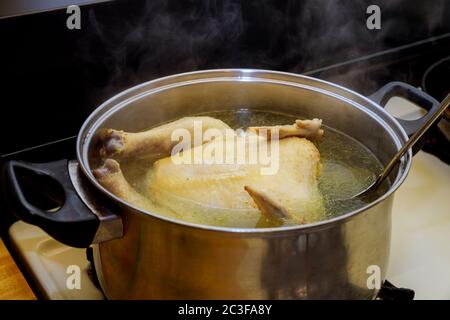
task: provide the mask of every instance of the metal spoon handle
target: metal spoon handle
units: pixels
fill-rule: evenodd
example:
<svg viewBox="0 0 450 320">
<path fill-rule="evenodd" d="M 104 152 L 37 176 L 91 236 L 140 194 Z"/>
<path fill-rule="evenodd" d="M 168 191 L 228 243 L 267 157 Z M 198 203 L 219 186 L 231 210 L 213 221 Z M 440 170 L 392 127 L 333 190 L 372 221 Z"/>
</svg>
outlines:
<svg viewBox="0 0 450 320">
<path fill-rule="evenodd" d="M 439 108 L 428 120 L 419 130 L 415 132 L 407 142 L 401 148 L 397 153 L 390 161 L 386 166 L 381 174 L 377 178 L 376 182 L 373 186 L 377 186 L 387 178 L 392 171 L 395 166 L 411 147 L 413 147 L 417 142 L 430 127 L 435 123 L 450 104 L 450 93 L 441 103 Z"/>
</svg>

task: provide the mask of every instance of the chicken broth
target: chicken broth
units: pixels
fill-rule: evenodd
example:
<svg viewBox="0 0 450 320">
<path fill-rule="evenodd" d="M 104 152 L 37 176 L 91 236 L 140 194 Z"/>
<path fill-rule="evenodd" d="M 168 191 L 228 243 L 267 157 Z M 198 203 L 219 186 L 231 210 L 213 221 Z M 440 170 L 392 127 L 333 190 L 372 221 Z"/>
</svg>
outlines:
<svg viewBox="0 0 450 320">
<path fill-rule="evenodd" d="M 382 166 L 378 160 L 365 146 L 348 136 L 329 127 L 323 124 L 324 136 L 317 141 L 313 141 L 320 153 L 321 161 L 320 172 L 318 176 L 318 186 L 323 198 L 323 213 L 318 220 L 326 220 L 360 208 L 386 191 L 389 186 L 387 182 L 374 193 L 363 200 L 357 199 L 340 201 L 336 199 L 346 199 L 367 187 L 375 178 L 376 174 L 382 170 Z M 166 192 L 163 196 L 166 203 L 160 206 L 157 201 L 150 201 L 144 209 L 187 221 L 201 224 L 221 226 L 250 228 L 255 227 L 271 227 L 295 224 L 291 221 L 284 221 L 268 219 L 262 216 L 258 209 L 233 209 L 213 207 L 172 194 Z M 209 116 L 223 121 L 233 129 L 245 129 L 250 126 L 268 126 L 291 123 L 299 118 L 291 115 L 261 111 L 244 109 L 237 111 L 221 111 L 202 114 L 202 116 Z M 154 194 L 149 192 L 153 179 L 154 172 L 152 168 L 154 159 L 137 159 L 121 162 L 122 170 L 127 180 L 136 190 L 149 199 L 154 200 Z M 313 202 L 311 206 L 316 210 L 318 205 Z"/>
</svg>

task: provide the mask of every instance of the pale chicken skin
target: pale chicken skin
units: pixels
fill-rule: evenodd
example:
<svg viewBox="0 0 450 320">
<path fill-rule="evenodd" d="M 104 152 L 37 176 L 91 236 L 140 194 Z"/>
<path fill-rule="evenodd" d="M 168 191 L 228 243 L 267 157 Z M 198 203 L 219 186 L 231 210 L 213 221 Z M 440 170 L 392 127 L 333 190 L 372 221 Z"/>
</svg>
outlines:
<svg viewBox="0 0 450 320">
<path fill-rule="evenodd" d="M 318 139 L 323 133 L 320 120 L 297 120 L 296 124 L 270 127 L 249 127 L 247 133 L 259 132 L 264 129 L 265 135 L 250 140 L 247 135 L 235 136 L 234 143 L 238 140 L 245 145 L 248 152 L 256 151 L 261 140 L 270 138 L 275 128 L 280 139 L 277 151 L 278 161 L 276 170 L 270 174 L 262 174 L 261 168 L 267 167 L 267 163 L 239 163 L 234 145 L 230 140 L 219 137 L 201 145 L 192 144 L 192 148 L 171 156 L 169 150 L 171 131 L 174 125 L 170 123 L 139 134 L 142 140 L 134 139 L 129 149 L 135 157 L 137 150 L 141 156 L 145 151 L 160 154 L 161 158 L 150 165 L 144 177 L 145 183 L 144 192 L 137 192 L 124 177 L 118 161 L 131 156 L 127 154 L 126 137 L 137 135 L 114 130 L 112 137 L 104 136 L 104 148 L 99 152 L 105 159 L 104 165 L 94 170 L 94 175 L 103 186 L 117 196 L 139 207 L 192 222 L 235 227 L 270 226 L 311 223 L 322 219 L 325 210 L 317 179 L 320 169 L 320 152 L 309 139 Z M 206 150 L 219 144 L 225 154 L 233 154 L 231 163 L 178 163 L 173 157 L 184 157 L 189 160 L 196 153 L 207 157 Z M 229 129 L 228 125 L 214 118 L 202 117 L 207 127 L 222 130 Z M 192 132 L 192 123 L 197 117 L 177 119 L 176 127 L 185 127 Z M 111 138 L 115 144 L 111 149 Z"/>
</svg>

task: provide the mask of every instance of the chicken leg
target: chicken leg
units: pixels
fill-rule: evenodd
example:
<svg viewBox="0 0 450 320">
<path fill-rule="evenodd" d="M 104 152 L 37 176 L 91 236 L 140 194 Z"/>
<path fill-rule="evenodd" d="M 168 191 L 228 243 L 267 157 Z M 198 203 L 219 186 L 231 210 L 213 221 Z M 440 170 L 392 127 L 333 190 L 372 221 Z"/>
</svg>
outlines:
<svg viewBox="0 0 450 320">
<path fill-rule="evenodd" d="M 162 156 L 169 156 L 173 148 L 178 142 L 171 139 L 172 134 L 178 129 L 184 129 L 188 131 L 191 136 L 194 136 L 194 131 L 197 123 L 198 130 L 204 132 L 209 129 L 217 129 L 222 132 L 226 129 L 230 129 L 230 127 L 222 121 L 211 117 L 186 117 L 143 132 L 132 133 L 111 129 L 104 129 L 97 135 L 102 145 L 99 152 L 102 159 L 113 158 L 111 159 L 122 160 L 131 158 L 135 159 L 150 154 L 158 154 Z M 196 140 L 192 139 L 191 147 L 196 145 Z"/>
<path fill-rule="evenodd" d="M 93 173 L 99 183 L 109 191 L 118 197 L 128 202 L 137 206 L 148 210 L 151 205 L 151 201 L 136 191 L 128 182 L 124 176 L 119 164 L 116 160 L 111 159 L 107 159 L 102 166 L 94 170 L 93 169 Z"/>
<path fill-rule="evenodd" d="M 281 139 L 294 136 L 302 138 L 306 138 L 310 140 L 315 140 L 319 138 L 323 135 L 323 128 L 321 130 L 322 120 L 318 119 L 314 119 L 310 120 L 298 120 L 292 125 L 284 125 L 261 127 L 250 127 L 246 130 L 260 134 L 265 133 L 267 139 L 270 139 L 274 131 L 278 131 L 278 138 Z"/>
</svg>

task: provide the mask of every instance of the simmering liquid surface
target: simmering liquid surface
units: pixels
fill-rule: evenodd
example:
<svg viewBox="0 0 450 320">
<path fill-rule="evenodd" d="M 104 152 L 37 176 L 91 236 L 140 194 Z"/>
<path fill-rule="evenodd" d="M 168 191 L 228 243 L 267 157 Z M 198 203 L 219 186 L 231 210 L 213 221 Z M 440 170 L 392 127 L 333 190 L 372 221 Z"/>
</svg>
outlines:
<svg viewBox="0 0 450 320">
<path fill-rule="evenodd" d="M 338 199 L 346 199 L 366 188 L 375 178 L 378 173 L 382 171 L 382 166 L 376 157 L 363 145 L 354 139 L 323 124 L 324 136 L 314 143 L 320 152 L 321 158 L 321 169 L 318 179 L 319 189 L 323 196 L 325 208 L 325 219 L 329 219 L 357 209 L 374 200 L 388 189 L 390 184 L 386 183 L 375 192 L 364 199 L 352 199 L 343 201 Z M 210 212 L 206 209 L 196 205 L 186 205 L 186 210 L 190 211 L 189 218 L 184 219 L 192 222 L 213 225 L 235 227 L 274 227 L 253 217 L 259 215 L 257 210 L 250 212 L 232 212 L 225 210 L 216 210 Z M 300 117 L 284 114 L 243 109 L 238 111 L 221 111 L 202 114 L 222 120 L 234 129 L 244 129 L 250 126 L 267 126 L 293 123 Z M 151 180 L 151 175 L 147 174 L 153 163 L 147 159 L 122 164 L 123 171 L 127 179 L 137 190 L 146 195 L 146 191 Z M 145 208 L 147 209 L 178 218 L 183 217 L 157 208 Z M 182 200 L 174 198 L 173 201 Z"/>
</svg>

